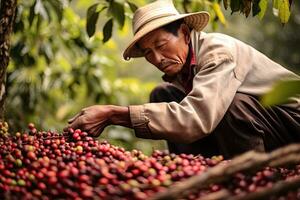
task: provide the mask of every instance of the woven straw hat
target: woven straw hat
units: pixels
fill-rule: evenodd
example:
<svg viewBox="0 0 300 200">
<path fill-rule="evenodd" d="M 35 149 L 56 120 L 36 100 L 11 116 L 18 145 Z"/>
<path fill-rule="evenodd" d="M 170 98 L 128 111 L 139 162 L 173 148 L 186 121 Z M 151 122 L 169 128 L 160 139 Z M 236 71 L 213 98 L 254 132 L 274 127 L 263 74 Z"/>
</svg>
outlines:
<svg viewBox="0 0 300 200">
<path fill-rule="evenodd" d="M 138 41 L 140 39 L 148 33 L 152 31 L 165 25 L 180 19 L 184 19 L 185 23 L 191 28 L 197 31 L 201 31 L 207 24 L 209 20 L 209 14 L 204 11 L 194 13 L 182 14 L 179 13 L 174 6 L 172 0 L 158 0 L 145 6 L 141 7 L 134 12 L 133 23 L 133 30 L 134 36 L 128 46 L 125 50 L 123 54 L 124 59 L 128 60 L 135 57 L 142 57 L 143 55 L 141 51 L 135 45 Z"/>
</svg>

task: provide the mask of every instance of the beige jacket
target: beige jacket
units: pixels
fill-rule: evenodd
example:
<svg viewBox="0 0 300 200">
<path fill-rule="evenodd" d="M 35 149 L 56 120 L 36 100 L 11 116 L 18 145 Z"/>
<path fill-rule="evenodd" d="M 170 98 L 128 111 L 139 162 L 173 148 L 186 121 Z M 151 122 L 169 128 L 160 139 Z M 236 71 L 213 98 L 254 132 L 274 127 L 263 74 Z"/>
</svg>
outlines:
<svg viewBox="0 0 300 200">
<path fill-rule="evenodd" d="M 174 102 L 166 103 L 147 103 L 143 105 L 129 106 L 130 115 L 131 121 L 137 137 L 155 139 L 166 139 L 173 142 L 190 143 L 199 139 L 210 133 L 214 130 L 225 114 L 234 97 L 236 92 L 259 96 L 270 90 L 275 81 L 285 78 L 290 77 L 294 79 L 300 79 L 300 77 L 278 64 L 274 62 L 264 55 L 250 46 L 238 40 L 226 35 L 218 33 L 208 33 L 192 31 L 191 36 L 193 49 L 196 57 L 197 65 L 194 71 L 193 88 L 191 92 L 179 103 Z M 300 109 L 300 98 L 294 98 L 292 103 L 288 105 Z M 173 81 L 175 85 L 184 91 L 178 81 Z"/>
</svg>

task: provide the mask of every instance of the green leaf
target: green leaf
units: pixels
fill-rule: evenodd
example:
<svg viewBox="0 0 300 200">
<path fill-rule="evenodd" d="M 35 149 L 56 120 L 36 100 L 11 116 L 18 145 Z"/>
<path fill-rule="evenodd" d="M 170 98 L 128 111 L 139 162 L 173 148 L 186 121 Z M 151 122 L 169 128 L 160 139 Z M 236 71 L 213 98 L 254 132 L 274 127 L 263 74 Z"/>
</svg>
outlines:
<svg viewBox="0 0 300 200">
<path fill-rule="evenodd" d="M 255 16 L 260 13 L 261 10 L 260 9 L 259 4 L 260 0 L 253 0 L 252 11 L 252 16 Z"/>
<path fill-rule="evenodd" d="M 122 29 L 124 25 L 125 21 L 125 12 L 123 4 L 120 3 L 115 1 L 111 1 L 110 4 L 109 8 L 109 12 L 112 14 L 113 18 L 117 20 L 118 23 L 120 28 Z"/>
<path fill-rule="evenodd" d="M 48 20 L 49 18 L 49 17 L 45 8 L 42 2 L 42 0 L 37 0 L 35 5 L 34 10 L 35 14 L 40 14 L 43 18 L 44 20 Z"/>
<path fill-rule="evenodd" d="M 281 23 L 283 23 L 284 24 L 288 22 L 290 15 L 290 7 L 289 0 L 279 0 L 279 16 Z"/>
<path fill-rule="evenodd" d="M 226 23 L 226 21 L 222 11 L 221 12 L 221 8 L 220 5 L 216 2 L 215 1 L 212 5 L 213 9 L 215 12 L 217 16 L 221 23 L 225 25 Z"/>
<path fill-rule="evenodd" d="M 126 1 L 130 8 L 133 13 L 139 8 L 135 5 L 135 4 L 128 1 Z"/>
<path fill-rule="evenodd" d="M 240 0 L 231 0 L 230 3 L 230 7 L 232 11 L 232 13 L 240 10 Z"/>
<path fill-rule="evenodd" d="M 273 0 L 273 8 L 278 9 L 279 7 L 279 0 Z"/>
<path fill-rule="evenodd" d="M 53 8 L 57 16 L 59 21 L 61 21 L 63 16 L 63 5 L 61 1 L 57 0 L 50 0 L 52 1 L 47 1 Z"/>
<path fill-rule="evenodd" d="M 95 3 L 97 4 L 94 4 L 88 8 L 87 13 L 86 32 L 87 31 L 89 37 L 93 36 L 95 32 L 96 24 L 99 16 L 99 12 L 97 12 L 97 10 L 99 3 Z"/>
<path fill-rule="evenodd" d="M 35 11 L 34 10 L 36 3 L 36 1 L 30 8 L 28 19 L 30 27 L 32 25 L 35 15 Z"/>
<path fill-rule="evenodd" d="M 95 4 L 94 4 L 88 8 L 87 15 L 86 30 L 88 34 L 89 37 L 93 36 L 95 32 L 97 22 L 99 15 L 103 10 L 107 8 L 108 7 L 102 4 L 97 3 Z"/>
<path fill-rule="evenodd" d="M 106 6 L 108 5 L 101 4 L 100 3 L 97 7 L 96 12 L 102 13 L 101 12 L 108 7 Z"/>
<path fill-rule="evenodd" d="M 280 104 L 287 102 L 288 98 L 298 96 L 300 95 L 300 80 L 283 80 L 285 81 L 280 81 L 274 85 L 270 92 L 269 92 L 262 97 L 261 101 L 264 106 L 270 106 Z"/>
<path fill-rule="evenodd" d="M 258 14 L 259 19 L 263 19 L 264 16 L 266 12 L 268 5 L 268 0 L 260 0 L 259 4 L 260 12 Z"/>
<path fill-rule="evenodd" d="M 107 42 L 111 37 L 112 35 L 113 21 L 112 17 L 111 19 L 109 19 L 106 23 L 103 28 L 103 43 Z"/>
</svg>

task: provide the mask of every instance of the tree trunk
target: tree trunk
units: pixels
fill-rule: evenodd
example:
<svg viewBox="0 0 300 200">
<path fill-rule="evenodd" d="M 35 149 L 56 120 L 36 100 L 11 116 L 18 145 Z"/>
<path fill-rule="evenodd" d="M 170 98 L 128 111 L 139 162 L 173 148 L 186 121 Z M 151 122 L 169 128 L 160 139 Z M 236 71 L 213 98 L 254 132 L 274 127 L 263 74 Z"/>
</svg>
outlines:
<svg viewBox="0 0 300 200">
<path fill-rule="evenodd" d="M 10 38 L 14 21 L 16 7 L 17 5 L 17 0 L 0 0 L 0 120 L 1 122 L 4 118 L 4 106 L 6 94 L 5 84 L 6 82 L 6 71 L 9 61 Z"/>
</svg>

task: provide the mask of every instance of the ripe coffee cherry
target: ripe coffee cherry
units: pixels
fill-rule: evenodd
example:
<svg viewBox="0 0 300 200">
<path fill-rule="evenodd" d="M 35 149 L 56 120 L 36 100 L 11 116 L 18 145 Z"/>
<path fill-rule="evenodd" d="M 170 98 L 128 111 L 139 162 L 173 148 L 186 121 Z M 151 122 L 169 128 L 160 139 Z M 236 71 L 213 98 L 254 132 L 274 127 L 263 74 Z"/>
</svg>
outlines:
<svg viewBox="0 0 300 200">
<path fill-rule="evenodd" d="M 36 160 L 37 159 L 36 155 L 33 151 L 29 151 L 27 154 L 27 157 L 31 160 Z"/>
<path fill-rule="evenodd" d="M 28 126 L 29 129 L 31 130 L 35 128 L 35 127 L 34 123 L 29 123 Z"/>
<path fill-rule="evenodd" d="M 73 135 L 73 139 L 77 140 L 80 136 L 78 132 L 74 132 Z"/>
</svg>

